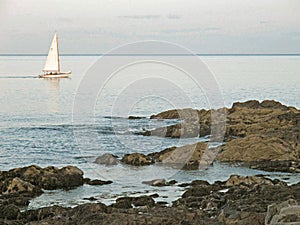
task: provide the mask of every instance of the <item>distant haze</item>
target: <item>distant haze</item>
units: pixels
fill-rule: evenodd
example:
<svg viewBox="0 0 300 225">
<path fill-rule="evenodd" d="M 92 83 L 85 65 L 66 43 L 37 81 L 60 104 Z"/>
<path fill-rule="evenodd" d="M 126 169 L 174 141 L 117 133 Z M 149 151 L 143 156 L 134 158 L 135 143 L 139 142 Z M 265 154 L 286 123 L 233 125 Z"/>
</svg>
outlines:
<svg viewBox="0 0 300 225">
<path fill-rule="evenodd" d="M 215 53 L 224 54 L 235 53 L 269 53 L 300 53 L 300 0 L 294 0 L 151 0 L 90 0 L 86 1 L 72 0 L 0 0 L 0 54 L 13 53 L 31 53 L 46 54 L 55 30 L 59 35 L 61 53 L 102 53 L 118 46 L 131 42 L 147 40 L 160 40 L 172 42 L 182 45 L 196 53 Z"/>
</svg>

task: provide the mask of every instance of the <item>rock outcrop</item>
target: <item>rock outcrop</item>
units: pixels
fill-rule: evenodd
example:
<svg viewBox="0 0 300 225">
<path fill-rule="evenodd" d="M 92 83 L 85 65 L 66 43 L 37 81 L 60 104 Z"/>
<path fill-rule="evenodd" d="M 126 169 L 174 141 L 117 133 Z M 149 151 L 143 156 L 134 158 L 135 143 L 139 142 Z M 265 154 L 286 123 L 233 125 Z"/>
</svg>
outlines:
<svg viewBox="0 0 300 225">
<path fill-rule="evenodd" d="M 151 119 L 179 119 L 183 121 L 177 124 L 159 128 L 149 131 L 144 132 L 143 135 L 150 135 L 177 138 L 204 136 L 209 135 L 212 141 L 221 141 L 225 140 L 225 144 L 220 148 L 210 151 L 205 151 L 211 156 L 207 156 L 208 161 L 215 159 L 216 154 L 220 149 L 220 153 L 217 158 L 219 161 L 228 162 L 238 162 L 252 168 L 270 171 L 295 172 L 300 172 L 300 110 L 293 107 L 289 107 L 272 100 L 266 100 L 261 102 L 254 100 L 241 103 L 237 102 L 229 109 L 224 108 L 216 110 L 198 110 L 192 109 L 174 110 L 170 110 L 151 116 Z M 175 152 L 175 148 L 168 148 L 161 152 L 161 158 Z M 188 167 L 198 169 L 197 162 L 190 160 Z M 184 152 L 185 147 L 181 147 L 180 151 Z M 149 156 L 155 157 L 155 153 Z M 224 124 L 226 121 L 226 129 Z"/>
<path fill-rule="evenodd" d="M 8 205 L 12 204 L 18 206 L 25 206 L 29 204 L 29 200 L 33 198 L 42 194 L 44 189 L 52 190 L 55 189 L 63 189 L 67 190 L 79 186 L 83 184 L 83 172 L 76 167 L 71 166 L 67 166 L 60 169 L 54 167 L 50 167 L 42 168 L 38 166 L 33 165 L 26 167 L 13 169 L 8 171 L 0 171 L 0 204 L 4 205 Z"/>
</svg>

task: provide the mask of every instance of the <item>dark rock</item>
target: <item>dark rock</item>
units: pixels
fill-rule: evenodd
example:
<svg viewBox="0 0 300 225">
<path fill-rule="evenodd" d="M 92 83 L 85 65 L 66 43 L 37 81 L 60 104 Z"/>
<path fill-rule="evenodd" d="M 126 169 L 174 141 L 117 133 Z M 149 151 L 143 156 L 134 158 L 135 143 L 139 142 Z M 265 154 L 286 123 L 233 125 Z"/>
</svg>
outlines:
<svg viewBox="0 0 300 225">
<path fill-rule="evenodd" d="M 8 205 L 0 205 L 0 218 L 10 220 L 14 220 L 18 219 L 18 218 L 20 215 L 20 211 L 18 207 L 14 205 L 10 204 Z"/>
<path fill-rule="evenodd" d="M 51 167 L 42 168 L 34 165 L 26 167 L 13 169 L 9 171 L 3 171 L 0 177 L 0 182 L 8 178 L 15 178 L 17 177 L 24 181 L 25 181 L 37 187 L 50 190 L 55 189 L 68 189 L 73 188 L 79 186 L 83 184 L 83 172 L 76 167 L 72 166 L 67 166 L 60 169 L 51 166 Z"/>
<path fill-rule="evenodd" d="M 136 116 L 129 116 L 128 119 L 131 120 L 142 119 L 146 117 Z"/>
<path fill-rule="evenodd" d="M 265 218 L 265 223 L 266 225 L 273 224 L 277 224 L 294 223 L 299 222 L 300 224 L 300 205 L 298 205 L 297 201 L 293 199 L 289 199 L 289 200 L 279 203 L 275 203 L 268 206 L 267 214 Z"/>
<path fill-rule="evenodd" d="M 104 181 L 96 179 L 94 180 L 87 179 L 85 183 L 91 185 L 105 185 L 113 183 L 113 182 L 109 180 L 110 181 Z"/>
<path fill-rule="evenodd" d="M 82 198 L 85 200 L 94 201 L 98 200 L 94 197 L 91 197 L 87 198 Z"/>
<path fill-rule="evenodd" d="M 138 207 L 141 206 L 145 206 L 152 207 L 156 204 L 151 196 L 140 196 L 138 197 L 122 197 L 117 199 L 115 204 L 110 205 L 115 208 L 123 208 L 127 209 L 132 208 L 132 206 Z"/>
<path fill-rule="evenodd" d="M 124 163 L 131 165 L 137 166 L 141 166 L 153 164 L 155 162 L 148 156 L 143 155 L 145 154 L 138 153 L 135 153 L 131 154 L 127 154 L 123 157 L 121 161 Z"/>
</svg>

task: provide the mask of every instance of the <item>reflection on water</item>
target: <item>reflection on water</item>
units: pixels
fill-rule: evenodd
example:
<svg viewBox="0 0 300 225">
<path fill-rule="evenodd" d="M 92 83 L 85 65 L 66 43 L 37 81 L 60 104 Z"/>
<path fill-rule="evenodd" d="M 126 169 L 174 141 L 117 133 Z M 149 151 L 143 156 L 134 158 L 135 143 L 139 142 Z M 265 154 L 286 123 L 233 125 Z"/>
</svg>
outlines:
<svg viewBox="0 0 300 225">
<path fill-rule="evenodd" d="M 57 113 L 60 112 L 60 105 L 59 101 L 60 95 L 60 78 L 45 78 L 44 80 L 46 84 L 48 94 L 49 98 L 47 99 L 46 100 L 48 107 L 49 112 L 53 113 Z"/>
</svg>

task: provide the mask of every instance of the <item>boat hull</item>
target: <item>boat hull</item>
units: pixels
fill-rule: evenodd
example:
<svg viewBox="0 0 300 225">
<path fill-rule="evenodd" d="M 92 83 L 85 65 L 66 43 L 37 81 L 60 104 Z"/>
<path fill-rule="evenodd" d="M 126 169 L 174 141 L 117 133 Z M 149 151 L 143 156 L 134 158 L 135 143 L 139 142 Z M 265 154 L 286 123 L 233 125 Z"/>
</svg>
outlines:
<svg viewBox="0 0 300 225">
<path fill-rule="evenodd" d="M 65 72 L 65 73 L 49 74 L 42 74 L 37 77 L 41 78 L 69 78 L 71 74 L 71 72 Z"/>
</svg>

